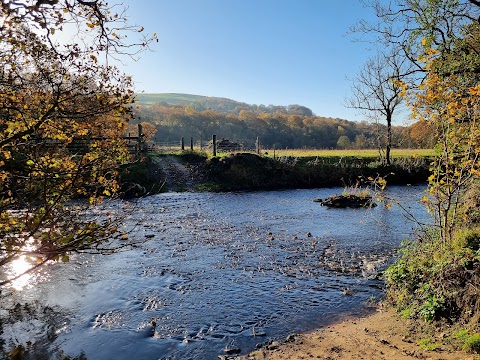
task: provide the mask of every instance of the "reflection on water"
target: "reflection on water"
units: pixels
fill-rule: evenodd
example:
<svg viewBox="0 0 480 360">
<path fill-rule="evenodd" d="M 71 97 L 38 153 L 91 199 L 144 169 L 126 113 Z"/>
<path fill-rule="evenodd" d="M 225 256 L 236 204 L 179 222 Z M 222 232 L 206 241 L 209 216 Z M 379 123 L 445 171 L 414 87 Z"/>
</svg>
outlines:
<svg viewBox="0 0 480 360">
<path fill-rule="evenodd" d="M 14 277 L 21 276 L 16 279 L 12 281 L 11 286 L 16 290 L 23 290 L 24 287 L 29 284 L 33 276 L 29 273 L 24 273 L 32 267 L 32 265 L 25 255 L 21 255 L 20 257 L 9 264 L 9 276 Z"/>
<path fill-rule="evenodd" d="M 25 244 L 22 249 L 22 253 L 14 260 L 8 264 L 6 274 L 5 274 L 7 279 L 14 279 L 10 284 L 11 287 L 16 290 L 19 291 L 23 290 L 26 286 L 33 286 L 34 279 L 35 277 L 33 273 L 28 273 L 26 272 L 36 265 L 36 261 L 32 258 L 26 254 L 34 249 L 32 245 L 34 240 L 32 236 L 26 240 Z"/>
<path fill-rule="evenodd" d="M 221 194 L 186 193 L 180 194 L 163 194 L 139 200 L 138 209 L 132 216 L 132 224 L 141 218 L 141 225 L 131 236 L 145 242 L 133 250 L 106 257 L 82 256 L 67 264 L 52 264 L 49 279 L 36 282 L 35 287 L 25 287 L 11 300 L 19 302 L 34 299 L 64 312 L 67 323 L 57 318 L 59 332 L 41 347 L 52 355 L 60 348 L 66 355 L 77 356 L 83 352 L 88 359 L 214 359 L 227 348 L 240 348 L 243 354 L 254 349 L 256 344 L 325 325 L 345 313 L 359 313 L 369 298 L 381 296 L 381 282 L 374 277 L 377 272 L 385 267 L 400 242 L 411 232 L 412 224 L 406 222 L 398 206 L 391 209 L 380 206 L 370 210 L 327 209 L 312 201 L 316 198 L 324 198 L 343 189 L 323 189 Z M 390 188 L 391 196 L 403 199 L 404 204 L 422 220 L 426 212 L 417 200 L 421 198 L 423 187 Z M 16 331 L 12 331 L 4 341 L 8 343 L 15 339 Z"/>
</svg>

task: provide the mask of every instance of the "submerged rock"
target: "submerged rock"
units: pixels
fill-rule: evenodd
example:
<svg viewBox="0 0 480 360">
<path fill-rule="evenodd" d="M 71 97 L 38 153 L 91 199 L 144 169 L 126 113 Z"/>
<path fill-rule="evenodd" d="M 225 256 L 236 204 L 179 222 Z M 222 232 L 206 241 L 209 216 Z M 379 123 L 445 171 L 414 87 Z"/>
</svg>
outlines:
<svg viewBox="0 0 480 360">
<path fill-rule="evenodd" d="M 224 351 L 227 355 L 238 354 L 241 352 L 241 349 L 237 348 L 225 348 Z"/>
<path fill-rule="evenodd" d="M 320 199 L 315 199 L 314 201 L 319 203 L 323 206 L 334 208 L 366 208 L 375 207 L 376 204 L 371 196 L 360 196 L 352 194 L 348 194 L 346 195 L 334 195 L 324 200 Z"/>
<path fill-rule="evenodd" d="M 146 195 L 147 193 L 146 188 L 140 185 L 141 184 L 131 182 L 127 182 L 127 183 L 122 184 L 122 187 L 120 191 L 120 197 L 123 199 L 129 199 L 138 198 Z"/>
</svg>

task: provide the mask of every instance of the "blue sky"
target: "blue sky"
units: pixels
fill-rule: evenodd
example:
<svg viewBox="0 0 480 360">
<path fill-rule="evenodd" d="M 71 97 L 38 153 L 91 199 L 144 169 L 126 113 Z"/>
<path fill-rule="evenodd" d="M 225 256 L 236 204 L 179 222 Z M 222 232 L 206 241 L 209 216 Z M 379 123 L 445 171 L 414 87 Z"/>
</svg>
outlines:
<svg viewBox="0 0 480 360">
<path fill-rule="evenodd" d="M 153 51 L 143 53 L 138 61 L 125 63 L 124 71 L 133 76 L 137 90 L 152 93 L 171 92 L 223 97 L 252 104 L 277 105 L 301 104 L 312 109 L 317 115 L 355 120 L 364 119 L 357 111 L 343 107 L 345 97 L 349 96 L 350 86 L 349 79 L 353 78 L 369 55 L 366 44 L 353 42 L 353 37 L 347 34 L 351 26 L 360 20 L 372 18 L 372 11 L 364 7 L 359 0 L 336 1 L 332 0 L 124 0 L 130 20 L 145 27 L 147 33 L 158 33 L 159 42 L 151 47 Z"/>
</svg>

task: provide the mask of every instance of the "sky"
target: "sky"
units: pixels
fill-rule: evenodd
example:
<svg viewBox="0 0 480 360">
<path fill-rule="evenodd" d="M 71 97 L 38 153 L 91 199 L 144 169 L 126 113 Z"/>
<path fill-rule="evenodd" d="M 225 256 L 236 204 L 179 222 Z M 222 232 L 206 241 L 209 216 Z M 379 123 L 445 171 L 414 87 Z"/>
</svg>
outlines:
<svg viewBox="0 0 480 360">
<path fill-rule="evenodd" d="M 223 97 L 251 104 L 278 105 L 300 104 L 309 107 L 316 115 L 351 120 L 362 120 L 366 117 L 344 106 L 345 98 L 350 96 L 351 81 L 371 54 L 367 50 L 368 44 L 353 41 L 355 36 L 348 34 L 351 26 L 363 19 L 373 19 L 372 10 L 364 7 L 360 0 L 123 0 L 130 22 L 144 26 L 147 34 L 157 33 L 159 41 L 151 46 L 151 51 L 143 52 L 138 61 L 124 61 L 123 70 L 134 77 L 136 92 L 157 93 L 185 93 L 198 95 Z"/>
</svg>

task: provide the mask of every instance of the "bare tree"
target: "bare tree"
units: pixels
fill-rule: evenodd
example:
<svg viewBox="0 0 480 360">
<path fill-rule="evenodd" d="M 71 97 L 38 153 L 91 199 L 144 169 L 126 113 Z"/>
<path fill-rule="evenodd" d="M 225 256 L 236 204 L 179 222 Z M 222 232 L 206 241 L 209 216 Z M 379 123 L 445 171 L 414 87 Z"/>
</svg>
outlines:
<svg viewBox="0 0 480 360">
<path fill-rule="evenodd" d="M 345 101 L 347 106 L 361 111 L 371 118 L 377 119 L 381 117 L 386 121 L 387 127 L 385 161 L 388 166 L 391 162 L 392 132 L 392 120 L 403 100 L 401 96 L 402 88 L 400 81 L 406 74 L 410 73 L 411 66 L 407 59 L 400 56 L 396 51 L 389 54 L 378 52 L 377 55 L 369 59 L 363 68 L 352 82 L 352 96 Z"/>
<path fill-rule="evenodd" d="M 379 45 L 395 49 L 400 54 L 411 62 L 410 74 L 416 74 L 416 76 L 410 76 L 409 80 L 417 85 L 424 79 L 425 73 L 424 63 L 420 60 L 426 49 L 435 48 L 443 55 L 452 53 L 452 45 L 457 38 L 462 37 L 462 29 L 468 23 L 480 21 L 480 2 L 473 0 L 440 0 L 436 1 L 424 0 L 392 0 L 388 1 L 376 0 L 362 0 L 366 6 L 372 9 L 378 21 L 361 21 L 351 27 L 351 31 L 357 41 L 370 42 L 376 47 Z"/>
</svg>

